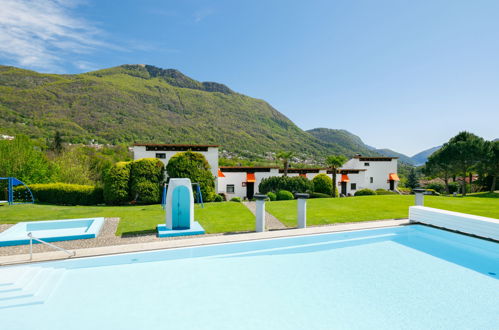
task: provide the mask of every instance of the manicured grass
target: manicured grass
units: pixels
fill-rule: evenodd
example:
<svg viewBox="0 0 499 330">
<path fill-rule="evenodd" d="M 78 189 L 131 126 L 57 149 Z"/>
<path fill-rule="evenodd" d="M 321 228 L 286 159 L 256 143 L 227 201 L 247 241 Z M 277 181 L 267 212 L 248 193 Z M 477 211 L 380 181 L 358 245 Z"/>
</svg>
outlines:
<svg viewBox="0 0 499 330">
<path fill-rule="evenodd" d="M 307 201 L 307 223 L 310 225 L 319 225 L 335 223 L 385 219 L 402 218 L 408 217 L 408 207 L 414 205 L 414 196 L 392 195 L 384 195 L 382 196 L 365 196 L 341 198 L 311 199 Z M 463 197 L 425 196 L 425 206 L 495 218 L 499 218 L 499 200 L 496 195 L 484 195 L 482 194 Z M 275 202 L 266 203 L 266 210 L 277 218 L 287 226 L 292 227 L 297 226 L 297 208 L 296 201 L 277 201 Z"/>
<path fill-rule="evenodd" d="M 0 223 L 15 223 L 23 221 L 64 219 L 95 217 L 117 217 L 121 218 L 116 235 L 126 235 L 140 233 L 150 233 L 155 232 L 157 224 L 165 222 L 165 214 L 160 205 L 132 206 L 67 206 L 31 204 L 26 205 L 0 206 Z M 195 219 L 200 222 L 208 233 L 228 232 L 254 230 L 255 222 L 253 215 L 242 203 L 224 202 L 222 203 L 206 203 L 203 208 L 196 204 L 195 213 Z"/>
</svg>

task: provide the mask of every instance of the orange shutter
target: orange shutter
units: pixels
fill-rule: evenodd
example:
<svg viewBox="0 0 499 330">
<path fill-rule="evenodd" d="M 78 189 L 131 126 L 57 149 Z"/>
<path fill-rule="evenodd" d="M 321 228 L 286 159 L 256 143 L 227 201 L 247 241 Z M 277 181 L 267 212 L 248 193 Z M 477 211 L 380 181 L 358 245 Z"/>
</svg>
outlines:
<svg viewBox="0 0 499 330">
<path fill-rule="evenodd" d="M 255 173 L 247 173 L 247 182 L 256 182 L 255 175 Z"/>
</svg>

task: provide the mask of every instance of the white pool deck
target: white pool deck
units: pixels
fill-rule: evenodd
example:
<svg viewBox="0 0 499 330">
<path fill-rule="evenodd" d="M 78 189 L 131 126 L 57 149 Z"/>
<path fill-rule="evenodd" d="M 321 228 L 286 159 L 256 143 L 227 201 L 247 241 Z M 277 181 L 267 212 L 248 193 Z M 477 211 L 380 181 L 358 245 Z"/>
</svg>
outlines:
<svg viewBox="0 0 499 330">
<path fill-rule="evenodd" d="M 146 251 L 197 246 L 228 243 L 277 238 L 319 234 L 336 232 L 356 230 L 380 228 L 401 226 L 410 224 L 409 219 L 399 219 L 395 220 L 379 220 L 311 227 L 300 229 L 290 229 L 260 232 L 245 233 L 239 234 L 211 236 L 194 237 L 172 240 L 109 246 L 79 249 L 75 250 L 76 254 L 73 258 L 77 258 Z M 60 251 L 33 253 L 32 262 L 38 262 L 67 259 L 67 253 Z M 17 255 L 0 256 L 0 266 L 25 263 L 29 262 L 30 254 L 15 254 Z"/>
</svg>

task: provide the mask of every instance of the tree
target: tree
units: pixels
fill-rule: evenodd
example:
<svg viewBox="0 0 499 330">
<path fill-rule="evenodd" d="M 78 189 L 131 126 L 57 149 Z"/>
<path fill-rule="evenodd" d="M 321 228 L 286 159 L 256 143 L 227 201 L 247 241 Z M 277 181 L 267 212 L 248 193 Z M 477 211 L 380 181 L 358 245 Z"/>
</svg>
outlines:
<svg viewBox="0 0 499 330">
<path fill-rule="evenodd" d="M 419 186 L 419 182 L 417 177 L 416 170 L 413 168 L 412 168 L 409 173 L 407 180 L 406 186 L 412 189 L 413 189 Z"/>
<path fill-rule="evenodd" d="M 432 154 L 428 159 L 425 165 L 424 172 L 427 175 L 431 175 L 443 178 L 445 185 L 446 193 L 450 195 L 449 179 L 455 174 L 455 170 L 452 164 L 452 156 L 447 147 L 448 146 L 444 146 Z"/>
<path fill-rule="evenodd" d="M 295 154 L 291 151 L 282 151 L 278 153 L 277 153 L 276 157 L 283 163 L 284 172 L 283 176 L 287 176 L 289 166 L 289 162 L 290 160 L 294 155 Z"/>
<path fill-rule="evenodd" d="M 12 140 L 4 140 L 0 141 L 0 177 L 15 177 L 27 184 L 38 183 L 46 183 L 52 181 L 54 174 L 54 168 L 49 162 L 45 155 L 37 145 L 26 136 L 22 135 L 18 135 Z"/>
<path fill-rule="evenodd" d="M 60 132 L 58 131 L 57 131 L 54 137 L 54 139 L 52 143 L 51 150 L 58 154 L 62 153 L 63 149 L 64 149 L 63 144 L 63 140 Z"/>
<path fill-rule="evenodd" d="M 483 158 L 484 143 L 484 139 L 468 132 L 464 131 L 449 140 L 450 141 L 443 146 L 449 149 L 448 150 L 451 164 L 453 164 L 458 172 L 462 177 L 462 191 L 464 197 L 466 194 L 466 176 L 471 173 L 480 160 Z"/>
<path fill-rule="evenodd" d="M 336 181 L 337 172 L 340 167 L 348 160 L 345 156 L 341 155 L 331 155 L 326 158 L 326 164 L 330 169 L 332 172 L 333 179 L 332 180 L 332 197 L 336 197 L 337 186 Z"/>
<path fill-rule="evenodd" d="M 478 167 L 481 174 L 486 175 L 492 178 L 489 190 L 490 192 L 494 192 L 497 182 L 497 177 L 499 174 L 499 140 L 494 141 L 485 141 L 483 147 L 483 159 L 479 163 Z"/>
<path fill-rule="evenodd" d="M 171 178 L 189 178 L 192 183 L 199 183 L 203 199 L 206 201 L 212 201 L 215 197 L 215 179 L 210 170 L 210 166 L 205 157 L 200 153 L 189 151 L 184 152 L 180 152 L 174 155 L 169 161 L 166 167 L 167 174 Z"/>
</svg>

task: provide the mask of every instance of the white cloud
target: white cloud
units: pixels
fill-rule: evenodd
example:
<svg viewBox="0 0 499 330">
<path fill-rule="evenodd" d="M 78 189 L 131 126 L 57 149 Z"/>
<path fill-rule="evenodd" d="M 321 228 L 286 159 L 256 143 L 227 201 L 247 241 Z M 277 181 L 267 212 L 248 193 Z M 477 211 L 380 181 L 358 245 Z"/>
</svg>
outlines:
<svg viewBox="0 0 499 330">
<path fill-rule="evenodd" d="M 197 11 L 194 13 L 194 21 L 197 23 L 203 20 L 207 17 L 212 15 L 215 13 L 213 9 L 209 8 L 205 8 Z"/>
<path fill-rule="evenodd" d="M 113 48 L 118 48 L 102 40 L 102 31 L 93 27 L 91 23 L 74 16 L 73 11 L 80 3 L 73 0 L 1 0 L 0 5 L 0 57 L 20 66 L 50 70 L 57 72 L 61 71 L 60 64 L 66 61 L 73 54 L 89 53 L 100 47 Z M 90 66 L 89 62 L 85 63 Z"/>
</svg>

